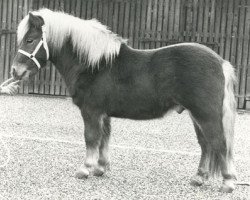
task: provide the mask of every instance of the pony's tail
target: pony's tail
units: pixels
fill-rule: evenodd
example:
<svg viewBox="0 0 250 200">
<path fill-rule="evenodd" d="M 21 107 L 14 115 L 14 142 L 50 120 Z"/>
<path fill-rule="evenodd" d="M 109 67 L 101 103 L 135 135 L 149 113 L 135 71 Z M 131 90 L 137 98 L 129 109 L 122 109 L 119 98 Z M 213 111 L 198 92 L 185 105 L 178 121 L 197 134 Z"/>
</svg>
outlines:
<svg viewBox="0 0 250 200">
<path fill-rule="evenodd" d="M 223 105 L 223 115 L 222 119 L 223 129 L 223 133 L 226 140 L 227 154 L 227 156 L 231 161 L 233 152 L 234 130 L 234 126 L 236 110 L 236 102 L 234 92 L 234 86 L 236 82 L 236 78 L 233 66 L 227 61 L 225 61 L 222 65 L 224 77 L 225 79 Z"/>
<path fill-rule="evenodd" d="M 226 145 L 226 155 L 223 155 L 226 160 L 227 164 L 230 169 L 230 171 L 235 172 L 235 169 L 231 169 L 234 165 L 232 162 L 233 162 L 233 152 L 234 130 L 234 126 L 236 110 L 236 103 L 234 93 L 234 87 L 236 80 L 236 78 L 233 66 L 227 61 L 223 61 L 222 66 L 224 77 L 224 92 L 223 103 L 222 112 L 223 140 L 225 141 Z M 220 175 L 221 170 L 220 161 L 221 160 L 220 156 L 217 151 L 215 151 L 210 147 L 208 150 L 208 158 L 207 162 L 209 171 L 211 176 L 216 176 Z"/>
</svg>

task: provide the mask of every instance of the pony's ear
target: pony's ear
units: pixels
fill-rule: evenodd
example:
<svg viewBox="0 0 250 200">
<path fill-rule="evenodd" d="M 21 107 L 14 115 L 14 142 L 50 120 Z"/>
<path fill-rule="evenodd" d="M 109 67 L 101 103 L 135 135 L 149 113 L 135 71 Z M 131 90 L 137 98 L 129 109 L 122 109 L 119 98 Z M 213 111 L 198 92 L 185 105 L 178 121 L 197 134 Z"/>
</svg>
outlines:
<svg viewBox="0 0 250 200">
<path fill-rule="evenodd" d="M 30 26 L 32 26 L 36 28 L 41 28 L 42 25 L 44 25 L 44 21 L 42 17 L 35 15 L 33 15 L 30 11 L 29 14 L 29 22 Z"/>
</svg>

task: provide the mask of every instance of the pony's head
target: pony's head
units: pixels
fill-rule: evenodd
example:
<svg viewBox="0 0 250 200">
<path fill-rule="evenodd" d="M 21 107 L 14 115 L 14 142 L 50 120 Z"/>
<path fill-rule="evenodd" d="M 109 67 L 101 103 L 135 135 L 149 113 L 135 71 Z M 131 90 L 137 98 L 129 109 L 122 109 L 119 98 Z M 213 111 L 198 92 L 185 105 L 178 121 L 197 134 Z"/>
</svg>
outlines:
<svg viewBox="0 0 250 200">
<path fill-rule="evenodd" d="M 37 73 L 41 67 L 45 66 L 47 61 L 49 57 L 49 53 L 47 44 L 46 39 L 45 26 L 43 18 L 39 16 L 29 13 L 23 20 L 20 26 L 23 30 L 18 30 L 18 34 L 24 34 L 20 37 L 19 35 L 18 41 L 19 45 L 19 49 L 14 59 L 12 67 L 12 75 L 15 79 L 20 80 L 28 80 L 29 77 Z"/>
<path fill-rule="evenodd" d="M 70 50 L 72 54 L 76 57 L 78 62 L 82 64 L 81 67 L 98 67 L 100 62 L 104 59 L 108 62 L 112 62 L 113 58 L 119 54 L 121 44 L 126 42 L 126 41 L 112 32 L 104 25 L 95 19 L 89 20 L 83 20 L 65 13 L 52 11 L 48 9 L 40 9 L 42 10 L 34 11 L 23 18 L 18 26 L 17 34 L 17 38 L 19 49 L 12 66 L 12 74 L 14 78 L 19 80 L 28 78 L 38 72 L 40 68 L 46 65 L 46 62 L 49 56 L 52 61 L 55 56 L 61 59 L 64 55 L 60 54 L 63 47 L 69 42 L 70 42 L 72 46 Z M 47 42 L 48 42 L 50 49 L 49 53 Z"/>
</svg>

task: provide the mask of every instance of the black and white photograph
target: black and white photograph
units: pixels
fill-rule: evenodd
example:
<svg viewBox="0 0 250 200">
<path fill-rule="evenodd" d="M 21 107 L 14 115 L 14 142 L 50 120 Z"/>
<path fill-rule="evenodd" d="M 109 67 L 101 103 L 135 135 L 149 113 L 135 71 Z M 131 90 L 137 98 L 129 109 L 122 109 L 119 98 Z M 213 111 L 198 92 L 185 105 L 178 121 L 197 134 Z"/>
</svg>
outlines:
<svg viewBox="0 0 250 200">
<path fill-rule="evenodd" d="M 250 0 L 0 0 L 0 200 L 250 200 Z"/>
</svg>

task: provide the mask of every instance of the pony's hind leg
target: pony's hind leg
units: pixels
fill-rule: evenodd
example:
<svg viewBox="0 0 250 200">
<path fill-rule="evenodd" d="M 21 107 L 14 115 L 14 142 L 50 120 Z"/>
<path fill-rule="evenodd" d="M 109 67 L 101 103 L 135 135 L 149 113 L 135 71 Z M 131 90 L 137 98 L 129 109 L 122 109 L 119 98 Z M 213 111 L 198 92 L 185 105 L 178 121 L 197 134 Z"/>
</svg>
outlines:
<svg viewBox="0 0 250 200">
<path fill-rule="evenodd" d="M 103 135 L 101 117 L 101 115 L 89 114 L 84 113 L 86 112 L 82 112 L 82 114 L 84 121 L 85 128 L 84 132 L 86 147 L 86 156 L 85 160 L 84 165 L 82 165 L 76 173 L 76 177 L 79 178 L 86 178 L 91 174 L 98 176 L 103 175 L 104 171 L 103 167 L 100 166 L 98 162 L 99 158 L 99 150 L 100 148 Z"/>
<path fill-rule="evenodd" d="M 221 156 L 221 171 L 223 178 L 223 183 L 221 187 L 221 191 L 224 192 L 231 192 L 235 189 L 236 173 L 236 172 L 233 160 L 232 154 L 228 152 L 224 152 Z"/>
<path fill-rule="evenodd" d="M 235 184 L 236 174 L 232 158 L 232 150 L 230 146 L 228 146 L 228 136 L 224 134 L 223 126 L 222 124 L 222 120 L 218 113 L 214 115 L 214 116 L 205 120 L 200 122 L 199 124 L 202 130 L 204 136 L 207 142 L 207 159 L 204 160 L 204 166 L 208 166 L 209 171 L 209 175 L 217 175 L 221 172 L 223 179 L 223 183 L 220 191 L 227 192 L 232 192 L 235 188 Z"/>
<path fill-rule="evenodd" d="M 207 164 L 206 161 L 208 158 L 208 149 L 207 142 L 204 136 L 203 135 L 202 131 L 199 126 L 192 117 L 191 117 L 193 121 L 194 126 L 198 141 L 199 144 L 201 148 L 201 156 L 199 164 L 198 170 L 195 176 L 192 177 L 190 184 L 194 186 L 201 186 L 209 177 L 209 169 Z"/>
<path fill-rule="evenodd" d="M 214 171 L 215 173 L 215 170 L 213 170 L 213 166 L 216 170 L 216 163 L 217 161 L 220 168 L 217 170 L 220 170 L 223 178 L 223 183 L 221 187 L 221 191 L 224 192 L 232 192 L 235 188 L 236 172 L 231 152 L 232 152 L 232 150 L 230 146 L 228 146 L 228 142 L 225 137 L 227 137 L 227 136 L 219 134 L 218 136 L 214 137 L 209 137 L 211 146 L 210 157 L 213 158 L 214 162 L 212 162 L 211 169 L 212 173 Z M 208 129 L 207 132 L 209 131 Z"/>
</svg>

